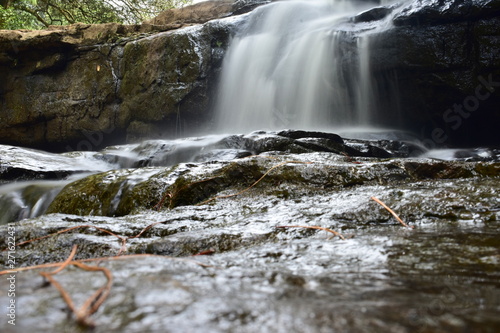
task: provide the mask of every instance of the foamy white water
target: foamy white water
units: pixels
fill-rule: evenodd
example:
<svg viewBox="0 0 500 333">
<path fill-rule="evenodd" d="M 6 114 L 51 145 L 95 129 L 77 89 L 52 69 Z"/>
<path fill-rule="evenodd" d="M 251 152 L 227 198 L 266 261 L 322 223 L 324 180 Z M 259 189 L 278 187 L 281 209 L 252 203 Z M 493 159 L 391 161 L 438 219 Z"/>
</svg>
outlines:
<svg viewBox="0 0 500 333">
<path fill-rule="evenodd" d="M 306 129 L 324 129 L 356 125 L 367 126 L 372 124 L 370 113 L 373 107 L 375 90 L 371 79 L 369 59 L 369 37 L 361 37 L 363 30 L 373 30 L 373 24 L 357 25 L 349 22 L 348 18 L 371 7 L 361 2 L 340 0 L 279 1 L 253 11 L 247 27 L 232 41 L 224 62 L 216 110 L 216 129 L 221 132 L 246 132 L 259 129 L 299 128 Z"/>
</svg>

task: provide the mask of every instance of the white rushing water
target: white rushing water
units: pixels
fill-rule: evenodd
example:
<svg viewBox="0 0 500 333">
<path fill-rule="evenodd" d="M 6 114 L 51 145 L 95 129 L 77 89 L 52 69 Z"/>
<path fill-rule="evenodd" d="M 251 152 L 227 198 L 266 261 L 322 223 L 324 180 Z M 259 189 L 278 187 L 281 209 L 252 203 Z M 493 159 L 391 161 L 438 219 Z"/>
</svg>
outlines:
<svg viewBox="0 0 500 333">
<path fill-rule="evenodd" d="M 277 1 L 254 10 L 247 25 L 233 40 L 224 61 L 216 110 L 216 124 L 218 132 L 245 132 L 262 129 L 294 128 L 324 130 L 348 126 L 367 126 L 373 124 L 372 110 L 374 109 L 376 88 L 371 79 L 369 59 L 369 37 L 362 34 L 378 29 L 391 20 L 354 24 L 348 19 L 374 6 L 373 2 L 338 0 Z"/>
</svg>

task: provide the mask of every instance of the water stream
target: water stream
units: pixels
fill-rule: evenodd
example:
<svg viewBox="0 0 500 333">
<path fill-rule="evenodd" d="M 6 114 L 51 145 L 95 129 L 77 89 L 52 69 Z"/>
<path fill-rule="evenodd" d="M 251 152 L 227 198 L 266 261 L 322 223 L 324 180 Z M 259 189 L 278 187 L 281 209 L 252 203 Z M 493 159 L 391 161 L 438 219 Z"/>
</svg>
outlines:
<svg viewBox="0 0 500 333">
<path fill-rule="evenodd" d="M 114 280 L 112 290 L 92 318 L 97 324 L 93 332 L 160 332 L 170 328 L 184 332 L 500 332 L 500 288 L 500 222 L 499 173 L 500 149 L 425 150 L 403 132 L 377 127 L 379 101 L 395 96 L 374 79 L 370 62 L 373 33 L 390 25 L 390 13 L 397 11 L 397 3 L 378 19 L 353 19 L 377 1 L 300 0 L 275 2 L 249 13 L 249 20 L 232 42 L 224 62 L 217 111 L 217 130 L 220 134 L 172 140 L 152 140 L 109 147 L 100 151 L 53 154 L 0 144 L 0 237 L 9 242 L 15 236 L 17 242 L 37 238 L 41 239 L 15 248 L 17 267 L 65 261 L 72 245 L 78 244 L 77 259 L 113 258 L 119 253 L 139 256 L 122 260 L 99 260 L 99 265 L 108 269 Z M 29 270 L 15 276 L 19 331 L 56 332 L 82 331 L 65 310 L 59 291 L 41 284 L 39 271 Z M 78 269 L 66 269 L 56 279 L 79 305 L 106 279 Z M 404 228 L 371 198 L 380 198 L 415 229 Z M 333 238 L 320 226 L 343 233 L 345 239 Z M 73 209 L 50 212 L 50 205 L 56 203 Z M 3 277 L 0 288 L 7 291 L 12 282 Z M 10 304 L 6 293 L 0 293 L 0 304 Z M 393 1 L 378 1 L 391 7 Z"/>
<path fill-rule="evenodd" d="M 258 8 L 250 13 L 245 25 L 232 41 L 224 61 L 216 112 L 217 131 L 225 133 L 248 133 L 254 130 L 293 128 L 334 132 L 348 138 L 376 140 L 383 139 L 406 141 L 413 140 L 403 132 L 375 129 L 377 106 L 393 92 L 379 89 L 370 65 L 370 46 L 373 41 L 373 33 L 391 26 L 391 17 L 402 7 L 393 1 L 377 1 L 382 7 L 374 7 L 374 1 L 318 0 L 291 0 L 275 2 Z M 1 154 L 15 154 L 15 162 L 24 167 L 32 167 L 35 175 L 20 182 L 0 186 L 0 224 L 42 215 L 60 190 L 70 182 L 87 174 L 116 169 L 175 165 L 179 163 L 229 160 L 258 153 L 252 140 L 239 136 L 210 135 L 204 137 L 173 140 L 153 140 L 135 144 L 110 147 L 100 152 L 72 153 L 78 156 L 43 155 L 34 151 L 22 152 L 12 148 L 3 149 Z M 456 152 L 433 151 L 425 157 L 454 160 Z M 477 158 L 490 157 L 491 152 L 477 152 Z M 39 175 L 48 172 L 57 173 L 56 179 Z M 383 14 L 369 14 L 374 10 Z"/>
<path fill-rule="evenodd" d="M 366 19 L 351 19 L 357 14 L 374 6 L 372 2 L 333 0 L 281 1 L 259 8 L 252 13 L 249 22 L 233 40 L 224 61 L 216 112 L 217 130 L 224 132 L 246 132 L 259 129 L 293 128 L 330 130 L 348 126 L 370 126 L 377 125 L 375 116 L 379 99 L 387 99 L 392 92 L 377 90 L 377 83 L 373 81 L 369 60 L 370 54 L 370 33 L 390 26 L 392 9 L 388 9 L 385 16 L 378 20 Z M 381 1 L 386 6 L 392 1 Z"/>
<path fill-rule="evenodd" d="M 293 1 L 276 2 L 258 8 L 251 13 L 246 24 L 233 40 L 224 61 L 217 107 L 217 132 L 246 133 L 256 130 L 287 128 L 295 128 L 330 131 L 334 128 L 344 127 L 343 133 L 353 136 L 359 136 L 360 128 L 365 138 L 368 131 L 379 138 L 384 137 L 387 133 L 377 134 L 368 128 L 373 125 L 377 102 L 376 83 L 371 79 L 369 57 L 371 39 L 369 33 L 390 26 L 390 16 L 374 21 L 356 22 L 352 17 L 375 6 L 372 1 L 321 0 Z M 28 178 L 24 181 L 0 186 L 0 224 L 38 216 L 44 213 L 54 198 L 65 185 L 87 174 L 119 168 L 132 168 L 152 166 L 171 166 L 179 163 L 215 160 L 228 160 L 255 153 L 246 141 L 233 142 L 231 137 L 213 135 L 199 138 L 147 141 L 140 144 L 111 147 L 99 152 L 83 154 L 74 160 L 63 157 L 44 157 L 40 161 L 36 154 L 31 162 L 19 160 L 26 156 L 31 156 L 34 152 L 19 152 L 16 161 L 25 166 L 33 163 L 34 172 L 54 172 L 69 171 L 64 175 L 50 176 L 45 180 Z M 382 5 L 388 5 L 393 1 L 378 1 Z M 346 132 L 346 126 L 357 127 Z M 70 180 L 65 177 L 70 174 L 74 174 Z M 17 153 L 10 149 L 4 152 Z"/>
</svg>

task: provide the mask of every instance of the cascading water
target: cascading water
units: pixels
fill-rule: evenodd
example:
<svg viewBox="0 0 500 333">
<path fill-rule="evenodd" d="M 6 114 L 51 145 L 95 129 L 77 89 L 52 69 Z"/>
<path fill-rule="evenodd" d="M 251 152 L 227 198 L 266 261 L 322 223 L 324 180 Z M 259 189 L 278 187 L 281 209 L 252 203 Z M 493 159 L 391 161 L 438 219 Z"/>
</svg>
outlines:
<svg viewBox="0 0 500 333">
<path fill-rule="evenodd" d="M 370 33 L 384 28 L 390 21 L 389 15 L 372 20 L 352 20 L 355 15 L 370 8 L 376 3 L 385 5 L 392 1 L 348 0 L 283 0 L 256 9 L 250 14 L 243 30 L 232 42 L 224 61 L 217 111 L 218 132 L 246 133 L 255 130 L 294 128 L 329 131 L 341 127 L 374 125 L 373 112 L 381 95 L 373 78 L 370 66 Z M 61 180 L 44 181 L 39 180 L 0 185 L 0 224 L 44 214 L 52 201 L 65 185 L 89 172 L 93 173 L 118 168 L 127 168 L 174 165 L 181 162 L 232 159 L 255 153 L 254 141 L 238 136 L 208 136 L 181 140 L 145 142 L 141 144 L 112 147 L 103 151 L 86 154 L 82 156 L 41 156 L 36 152 L 12 150 L 6 147 L 4 153 L 20 155 L 14 160 L 30 172 L 39 172 L 50 178 L 62 170 L 73 177 L 68 179 L 61 175 Z M 115 200 L 119 200 L 120 189 L 135 185 L 126 178 L 121 185 Z M 388 13 L 395 12 L 395 7 L 381 10 Z M 11 169 L 16 170 L 16 165 L 10 165 Z M 24 161 L 22 156 L 31 157 Z"/>
<path fill-rule="evenodd" d="M 372 23 L 355 24 L 350 18 L 374 5 L 371 1 L 317 0 L 299 1 L 279 1 L 259 8 L 253 12 L 246 26 L 232 42 L 224 61 L 216 111 L 216 125 L 219 132 L 245 132 L 262 129 L 296 128 L 322 130 L 350 126 L 368 126 L 374 124 L 372 114 L 377 98 L 370 73 L 369 56 L 369 38 L 365 33 L 382 27 L 388 20 Z M 392 1 L 379 1 L 385 5 Z"/>
</svg>

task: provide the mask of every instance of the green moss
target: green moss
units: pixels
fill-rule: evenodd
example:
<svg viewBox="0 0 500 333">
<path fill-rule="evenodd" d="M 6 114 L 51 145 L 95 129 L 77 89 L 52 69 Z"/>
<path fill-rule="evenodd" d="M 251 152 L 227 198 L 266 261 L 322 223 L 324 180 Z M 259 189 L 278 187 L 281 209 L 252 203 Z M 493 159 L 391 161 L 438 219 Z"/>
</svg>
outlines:
<svg viewBox="0 0 500 333">
<path fill-rule="evenodd" d="M 447 179 L 468 178 L 473 177 L 473 171 L 469 168 L 469 164 L 464 162 L 457 163 L 453 162 L 432 162 L 426 163 L 412 162 L 408 162 L 404 164 L 405 168 L 411 176 L 417 179 Z"/>
<path fill-rule="evenodd" d="M 146 65 L 147 56 L 147 49 L 144 44 L 137 42 L 127 43 L 124 49 L 124 53 L 120 71 L 125 74 L 120 85 L 120 92 L 122 96 L 132 96 L 140 90 Z"/>
<path fill-rule="evenodd" d="M 220 192 L 230 187 L 244 188 L 249 186 L 259 179 L 263 174 L 260 169 L 256 164 L 246 165 L 248 164 L 230 163 L 228 166 L 224 167 L 213 175 L 206 175 L 201 179 L 195 179 L 182 176 L 177 179 L 174 184 L 167 189 L 168 197 L 168 202 L 167 207 L 172 208 L 185 205 L 194 205 L 209 199 L 216 195 Z"/>
<path fill-rule="evenodd" d="M 48 209 L 47 213 L 61 213 L 81 215 L 124 216 L 140 208 L 151 208 L 159 199 L 157 194 L 159 185 L 152 182 L 142 182 L 138 184 L 130 183 L 127 179 L 134 170 L 115 170 L 112 171 L 89 176 L 67 185 L 58 195 L 51 204 Z"/>
<path fill-rule="evenodd" d="M 129 189 L 121 197 L 117 208 L 113 215 L 122 216 L 137 212 L 142 209 L 146 209 L 153 208 L 161 199 L 158 194 L 162 192 L 161 185 L 156 182 L 152 181 L 145 181 Z"/>
<path fill-rule="evenodd" d="M 478 175 L 489 177 L 496 177 L 500 176 L 500 163 L 478 163 L 475 167 L 475 171 L 480 174 Z"/>
</svg>

